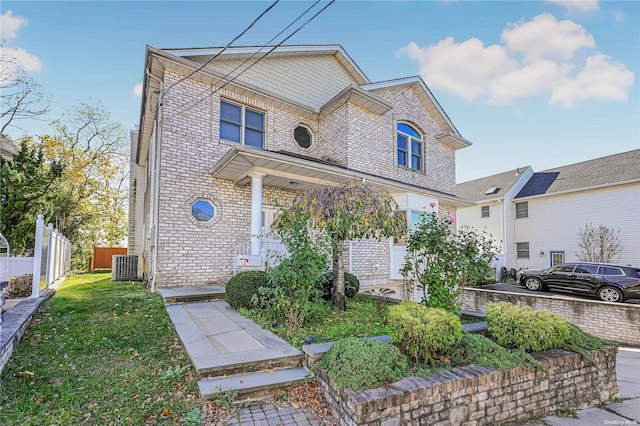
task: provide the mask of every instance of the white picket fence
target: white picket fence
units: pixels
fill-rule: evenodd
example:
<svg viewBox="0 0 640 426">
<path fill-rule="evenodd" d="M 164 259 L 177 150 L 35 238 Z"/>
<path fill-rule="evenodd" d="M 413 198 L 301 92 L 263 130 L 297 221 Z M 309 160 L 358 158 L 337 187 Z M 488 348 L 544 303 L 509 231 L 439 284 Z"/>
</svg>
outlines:
<svg viewBox="0 0 640 426">
<path fill-rule="evenodd" d="M 44 219 L 42 215 L 39 215 L 36 224 L 35 248 L 33 257 L 9 257 L 8 261 L 9 265 L 9 275 L 14 276 L 32 273 L 33 277 L 32 297 L 38 297 L 41 287 L 47 288 L 63 275 L 70 271 L 71 267 L 71 242 L 50 224 L 44 227 Z"/>
</svg>

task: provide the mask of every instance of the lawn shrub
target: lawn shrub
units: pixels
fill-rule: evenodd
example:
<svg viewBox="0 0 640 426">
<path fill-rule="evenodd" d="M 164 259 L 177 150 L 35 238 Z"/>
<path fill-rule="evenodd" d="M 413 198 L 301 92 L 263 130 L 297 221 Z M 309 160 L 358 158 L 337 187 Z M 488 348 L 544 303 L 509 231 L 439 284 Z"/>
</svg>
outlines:
<svg viewBox="0 0 640 426">
<path fill-rule="evenodd" d="M 488 303 L 486 317 L 489 333 L 499 345 L 509 348 L 519 348 L 528 352 L 545 350 L 562 347 L 569 337 L 569 325 L 563 317 L 544 310 L 535 310 L 531 307 L 518 304 L 512 304 L 506 302 Z"/>
<path fill-rule="evenodd" d="M 416 361 L 424 361 L 429 362 L 436 354 L 440 354 L 459 342 L 462 337 L 462 330 L 460 319 L 454 314 L 439 308 L 428 308 L 417 303 L 405 301 L 389 308 L 387 316 L 391 337 L 393 342 Z"/>
<path fill-rule="evenodd" d="M 359 279 L 354 275 L 348 272 L 344 272 L 345 284 L 345 294 L 347 298 L 353 298 L 359 291 L 360 286 Z M 332 294 L 334 273 L 332 272 L 328 272 L 324 275 L 325 279 L 322 283 L 323 287 L 323 297 L 327 297 L 330 299 Z"/>
<path fill-rule="evenodd" d="M 590 350 L 602 349 L 603 345 L 602 340 L 582 330 L 578 327 L 570 323 L 569 324 L 569 335 L 566 341 L 562 344 L 561 348 L 567 350 L 577 353 L 581 355 L 590 362 L 595 365 L 595 362 L 589 353 Z"/>
<path fill-rule="evenodd" d="M 8 287 L 4 291 L 4 298 L 16 298 L 27 297 L 31 296 L 32 292 L 32 286 L 33 274 L 26 274 L 22 275 L 11 277 Z"/>
<path fill-rule="evenodd" d="M 375 388 L 400 379 L 407 375 L 409 367 L 406 357 L 394 346 L 380 341 L 352 338 L 340 339 L 333 344 L 323 359 L 314 365 L 314 369 L 320 368 L 326 370 L 330 378 L 334 380 L 339 387 L 359 390 Z"/>
<path fill-rule="evenodd" d="M 476 334 L 464 333 L 460 343 L 448 349 L 444 354 L 451 362 L 451 366 L 462 366 L 472 364 L 479 366 L 496 367 L 504 371 L 510 368 L 532 366 L 538 364 L 531 355 L 519 349 L 508 349 L 504 348 L 493 341 L 481 335 Z"/>
<path fill-rule="evenodd" d="M 225 291 L 225 298 L 226 300 L 232 308 L 237 309 L 241 307 L 250 308 L 253 296 L 257 294 L 260 287 L 269 287 L 269 279 L 267 273 L 263 271 L 245 271 L 233 276 L 227 284 Z"/>
</svg>

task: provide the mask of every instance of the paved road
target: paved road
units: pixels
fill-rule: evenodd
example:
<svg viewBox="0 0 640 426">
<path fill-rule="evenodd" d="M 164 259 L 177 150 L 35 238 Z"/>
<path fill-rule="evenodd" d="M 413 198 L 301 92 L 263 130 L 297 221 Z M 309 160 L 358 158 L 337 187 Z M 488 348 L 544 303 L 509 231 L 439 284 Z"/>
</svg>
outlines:
<svg viewBox="0 0 640 426">
<path fill-rule="evenodd" d="M 514 292 L 517 293 L 541 295 L 554 297 L 554 296 L 566 298 L 571 298 L 581 300 L 598 300 L 598 298 L 578 295 L 572 293 L 557 291 L 531 291 L 522 286 L 512 283 L 497 283 L 497 284 L 481 286 L 483 289 Z M 627 299 L 622 303 L 640 304 L 640 299 Z"/>
</svg>

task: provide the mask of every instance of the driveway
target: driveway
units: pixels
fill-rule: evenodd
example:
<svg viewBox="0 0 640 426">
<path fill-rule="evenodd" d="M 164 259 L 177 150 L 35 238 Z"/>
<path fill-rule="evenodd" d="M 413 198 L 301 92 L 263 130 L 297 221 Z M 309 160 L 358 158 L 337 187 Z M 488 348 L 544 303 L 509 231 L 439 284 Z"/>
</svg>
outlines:
<svg viewBox="0 0 640 426">
<path fill-rule="evenodd" d="M 491 290 L 502 291 L 535 295 L 556 296 L 560 296 L 564 298 L 572 298 L 580 300 L 599 300 L 595 297 L 589 297 L 566 292 L 556 291 L 531 291 L 522 286 L 512 283 L 496 283 L 498 284 L 486 285 L 480 288 Z M 629 299 L 622 302 L 625 303 L 636 304 L 640 305 L 640 299 Z"/>
</svg>

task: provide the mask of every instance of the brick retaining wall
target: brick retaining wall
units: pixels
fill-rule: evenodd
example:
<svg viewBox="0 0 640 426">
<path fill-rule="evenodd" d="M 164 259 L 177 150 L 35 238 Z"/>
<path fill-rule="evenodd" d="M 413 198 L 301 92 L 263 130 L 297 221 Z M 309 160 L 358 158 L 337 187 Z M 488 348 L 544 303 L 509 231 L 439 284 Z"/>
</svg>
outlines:
<svg viewBox="0 0 640 426">
<path fill-rule="evenodd" d="M 560 315 L 583 330 L 601 338 L 627 345 L 640 346 L 640 305 L 635 304 L 602 302 L 597 300 L 585 300 L 566 297 L 558 295 L 532 294 L 498 291 L 479 288 L 464 288 L 461 295 L 462 309 L 482 312 L 486 312 L 486 306 L 488 302 L 501 302 L 520 303 L 531 306 L 535 309 L 546 310 Z"/>
<path fill-rule="evenodd" d="M 535 358 L 543 364 L 547 371 L 514 368 L 504 372 L 494 368 L 467 366 L 433 374 L 426 378 L 411 377 L 394 383 L 386 387 L 362 391 L 339 389 L 324 371 L 318 371 L 315 376 L 340 425 L 394 426 L 398 425 L 465 426 L 489 425 L 534 417 L 543 417 L 553 413 L 561 407 L 580 409 L 610 402 L 618 395 L 616 372 L 617 347 L 608 347 L 603 350 L 591 352 L 596 365 L 591 364 L 579 355 L 570 352 L 555 350 L 534 354 Z"/>
</svg>

